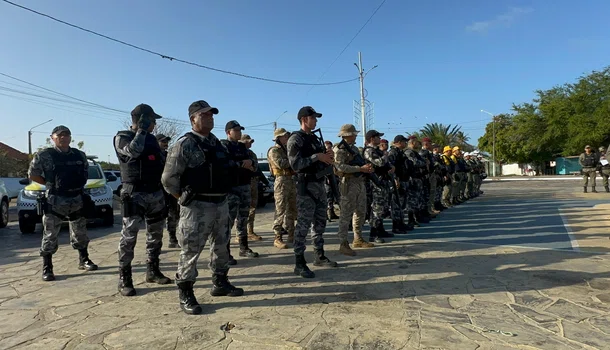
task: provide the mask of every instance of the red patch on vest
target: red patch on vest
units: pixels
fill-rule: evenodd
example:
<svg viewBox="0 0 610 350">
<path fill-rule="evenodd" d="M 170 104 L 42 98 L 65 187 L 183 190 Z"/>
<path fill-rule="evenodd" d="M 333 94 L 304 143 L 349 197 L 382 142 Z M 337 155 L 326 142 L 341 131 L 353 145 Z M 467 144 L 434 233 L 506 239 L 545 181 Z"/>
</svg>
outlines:
<svg viewBox="0 0 610 350">
<path fill-rule="evenodd" d="M 149 160 L 154 161 L 155 160 L 155 156 L 153 155 L 149 155 L 148 158 Z"/>
</svg>

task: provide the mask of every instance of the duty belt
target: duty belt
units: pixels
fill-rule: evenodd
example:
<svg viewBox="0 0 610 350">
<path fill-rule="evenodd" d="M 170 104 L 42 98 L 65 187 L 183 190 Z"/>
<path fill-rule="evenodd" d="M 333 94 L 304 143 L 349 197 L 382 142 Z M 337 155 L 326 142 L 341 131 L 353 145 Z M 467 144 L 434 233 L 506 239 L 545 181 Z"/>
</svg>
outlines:
<svg viewBox="0 0 610 350">
<path fill-rule="evenodd" d="M 216 203 L 221 203 L 226 200 L 227 196 L 227 194 L 214 195 L 212 194 L 196 194 L 193 200 L 197 200 L 205 202 Z"/>
</svg>

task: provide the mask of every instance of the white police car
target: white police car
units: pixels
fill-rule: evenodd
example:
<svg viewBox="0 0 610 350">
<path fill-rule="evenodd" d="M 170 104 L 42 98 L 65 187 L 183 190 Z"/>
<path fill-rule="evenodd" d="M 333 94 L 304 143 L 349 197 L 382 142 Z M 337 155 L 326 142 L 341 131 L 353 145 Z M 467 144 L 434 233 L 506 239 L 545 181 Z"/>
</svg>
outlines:
<svg viewBox="0 0 610 350">
<path fill-rule="evenodd" d="M 90 195 L 95 204 L 95 216 L 88 217 L 89 220 L 101 219 L 104 226 L 110 226 L 114 224 L 113 201 L 113 191 L 107 183 L 107 178 L 104 174 L 100 165 L 95 162 L 96 156 L 88 156 L 89 163 L 88 174 L 88 180 L 85 186 L 85 192 Z M 45 193 L 47 187 L 35 182 L 31 182 L 27 179 L 24 179 L 19 182 L 27 186 L 19 192 L 17 200 L 17 206 L 20 231 L 23 233 L 31 233 L 35 231 L 36 224 L 41 222 L 42 217 L 37 214 L 37 198 Z M 108 180 L 116 180 L 108 176 Z"/>
</svg>

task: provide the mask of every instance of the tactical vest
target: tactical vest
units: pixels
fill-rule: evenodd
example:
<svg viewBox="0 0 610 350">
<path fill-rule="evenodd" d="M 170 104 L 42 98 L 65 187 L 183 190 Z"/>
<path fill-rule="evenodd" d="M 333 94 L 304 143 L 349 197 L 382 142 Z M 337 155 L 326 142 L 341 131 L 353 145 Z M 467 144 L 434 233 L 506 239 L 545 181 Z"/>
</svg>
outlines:
<svg viewBox="0 0 610 350">
<path fill-rule="evenodd" d="M 230 155 L 225 147 L 219 141 L 214 145 L 190 132 L 183 136 L 196 143 L 198 148 L 203 152 L 205 158 L 205 162 L 198 166 L 193 168 L 187 168 L 182 175 L 180 179 L 180 185 L 183 190 L 187 186 L 192 187 L 193 192 L 201 194 L 226 194 L 234 184 L 231 180 L 230 174 L 231 172 Z"/>
<path fill-rule="evenodd" d="M 388 171 L 392 168 L 389 164 L 387 164 L 381 167 L 377 166 L 369 161 L 365 159 L 368 163 L 372 164 L 374 169 L 374 173 L 380 176 L 388 175 Z M 373 154 L 377 156 L 379 158 L 383 157 L 383 151 L 382 151 L 378 148 L 369 146 L 365 146 L 363 152 L 365 154 L 367 149 L 372 149 Z"/>
<path fill-rule="evenodd" d="M 404 151 L 396 147 L 394 147 L 389 150 L 395 160 L 394 165 L 395 169 L 395 173 L 399 180 L 405 182 L 403 181 L 408 181 L 411 174 L 409 172 L 407 161 Z"/>
<path fill-rule="evenodd" d="M 122 183 L 134 184 L 134 191 L 139 192 L 155 192 L 161 188 L 161 177 L 164 167 L 164 157 L 157 140 L 151 133 L 146 133 L 144 148 L 141 154 L 137 158 L 133 158 L 117 153 L 121 174 L 121 179 Z M 130 142 L 136 137 L 136 132 L 129 130 L 117 132 L 117 137 L 125 137 Z"/>
<path fill-rule="evenodd" d="M 459 172 L 466 172 L 466 164 L 464 159 L 456 157 L 456 171 Z"/>
<path fill-rule="evenodd" d="M 289 167 L 284 169 L 282 168 L 277 167 L 277 165 L 273 162 L 269 156 L 270 151 L 275 148 L 279 148 L 285 155 L 286 151 L 278 145 L 277 145 L 270 148 L 267 153 L 268 157 L 268 163 L 270 167 L 270 171 L 272 176 L 291 176 L 295 174 L 294 170 L 293 169 Z"/>
<path fill-rule="evenodd" d="M 234 162 L 238 162 L 251 159 L 248 150 L 244 144 L 240 142 L 233 142 L 225 139 L 220 141 L 226 148 L 228 150 L 230 159 L 234 161 Z M 252 177 L 254 173 L 246 168 L 239 167 L 236 171 L 231 173 L 232 180 L 231 180 L 235 187 L 236 186 L 249 185 Z"/>
<path fill-rule="evenodd" d="M 300 130 L 293 133 L 293 135 L 297 135 L 299 137 L 303 140 L 303 144 L 300 153 L 302 158 L 308 158 L 316 154 L 325 152 L 325 148 L 321 141 L 315 134 L 311 133 L 307 133 L 302 130 Z M 296 172 L 302 174 L 314 175 L 324 169 L 327 165 L 319 161 L 317 161 L 307 167 Z"/>
<path fill-rule="evenodd" d="M 54 169 L 51 176 L 46 181 L 46 185 L 49 193 L 61 196 L 75 196 L 82 193 L 83 188 L 87 181 L 88 175 L 85 170 L 85 165 L 87 160 L 79 150 L 70 147 L 70 152 L 61 152 L 53 148 L 49 148 L 43 152 L 48 152 L 52 159 L 54 165 Z"/>
<path fill-rule="evenodd" d="M 584 154 L 583 167 L 593 168 L 596 167 L 596 157 L 594 153 L 592 153 L 588 155 L 585 152 Z"/>
</svg>

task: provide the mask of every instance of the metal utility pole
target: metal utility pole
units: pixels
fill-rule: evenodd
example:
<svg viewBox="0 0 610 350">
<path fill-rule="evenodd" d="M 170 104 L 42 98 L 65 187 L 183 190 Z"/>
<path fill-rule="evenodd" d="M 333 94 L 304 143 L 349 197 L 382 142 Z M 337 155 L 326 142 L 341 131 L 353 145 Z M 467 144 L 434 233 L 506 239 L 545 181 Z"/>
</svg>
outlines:
<svg viewBox="0 0 610 350">
<path fill-rule="evenodd" d="M 481 110 L 481 112 L 488 114 L 493 117 L 492 118 L 492 128 L 493 132 L 492 147 L 492 156 L 493 160 L 492 167 L 492 176 L 495 177 L 496 175 L 496 167 L 495 148 L 495 135 L 496 137 L 495 130 L 495 118 L 494 114 L 484 110 Z"/>
<path fill-rule="evenodd" d="M 363 146 L 366 146 L 366 140 L 365 136 L 367 131 L 366 128 L 366 112 L 365 108 L 364 83 L 364 78 L 369 72 L 377 67 L 377 65 L 372 68 L 365 73 L 364 72 L 362 64 L 362 56 L 360 51 L 358 54 L 359 60 L 359 64 L 353 63 L 358 68 L 359 74 L 360 87 L 361 113 L 361 120 L 362 132 L 361 130 L 363 141 Z"/>
<path fill-rule="evenodd" d="M 32 153 L 32 143 L 31 145 L 32 130 L 37 127 L 43 125 L 52 121 L 54 119 L 51 119 L 46 121 L 31 128 L 28 132 L 28 146 L 29 154 L 31 157 Z"/>
<path fill-rule="evenodd" d="M 277 128 L 277 122 L 273 122 L 273 124 L 274 132 Z"/>
</svg>

